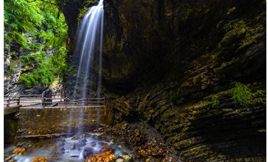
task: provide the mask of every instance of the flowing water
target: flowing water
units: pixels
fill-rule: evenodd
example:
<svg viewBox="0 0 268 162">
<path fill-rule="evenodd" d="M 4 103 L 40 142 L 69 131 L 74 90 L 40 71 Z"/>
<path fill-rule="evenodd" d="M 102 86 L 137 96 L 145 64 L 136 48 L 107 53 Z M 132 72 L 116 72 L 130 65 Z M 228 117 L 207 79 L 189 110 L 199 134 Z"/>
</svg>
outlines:
<svg viewBox="0 0 268 162">
<path fill-rule="evenodd" d="M 13 159 L 19 162 L 32 162 L 35 157 L 48 157 L 49 161 L 66 162 L 84 162 L 86 157 L 90 154 L 92 156 L 96 155 L 102 151 L 104 145 L 112 149 L 112 151 L 116 157 L 122 157 L 128 156 L 129 158 L 135 156 L 135 152 L 126 147 L 124 143 L 106 136 L 102 136 L 98 134 L 87 134 L 86 138 L 77 139 L 73 139 L 73 137 L 65 138 L 61 138 L 55 139 L 55 142 L 50 144 L 50 147 L 46 147 L 33 150 L 22 155 L 16 155 Z M 11 155 L 14 148 L 14 146 L 10 146 L 5 148 L 5 154 L 7 154 L 5 158 Z M 58 152 L 55 160 L 54 156 L 55 152 Z M 57 151 L 55 151 L 55 147 Z"/>
<path fill-rule="evenodd" d="M 90 98 L 95 97 L 100 98 L 101 86 L 101 72 L 102 64 L 101 66 L 102 58 L 102 48 L 103 26 L 104 15 L 103 4 L 103 0 L 100 0 L 99 5 L 91 7 L 85 15 L 81 22 L 81 24 L 78 32 L 79 32 L 77 40 L 76 48 L 74 53 L 80 55 L 80 59 L 76 77 L 75 87 L 74 88 L 73 99 L 78 98 L 82 99 L 83 98 Z M 83 134 L 83 108 L 81 107 L 80 111 L 79 122 L 79 126 L 77 134 Z M 97 83 L 97 95 L 92 97 L 92 84 Z M 93 71 L 93 66 L 99 67 L 98 70 L 97 79 L 94 78 Z M 72 123 L 73 115 L 73 109 L 70 115 L 69 123 Z M 96 121 L 99 122 L 99 114 L 100 108 L 98 108 L 98 112 Z M 100 60 L 99 61 L 98 65 L 93 65 L 96 59 Z M 68 129 L 69 134 L 71 131 L 71 124 Z M 84 102 L 81 102 L 80 106 L 84 106 Z"/>
</svg>

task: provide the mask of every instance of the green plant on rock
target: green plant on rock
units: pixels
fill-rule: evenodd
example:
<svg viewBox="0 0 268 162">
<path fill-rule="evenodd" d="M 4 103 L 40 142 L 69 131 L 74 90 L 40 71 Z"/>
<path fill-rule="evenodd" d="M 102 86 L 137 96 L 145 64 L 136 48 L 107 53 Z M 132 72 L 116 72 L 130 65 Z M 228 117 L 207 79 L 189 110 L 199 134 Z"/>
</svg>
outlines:
<svg viewBox="0 0 268 162">
<path fill-rule="evenodd" d="M 81 19 L 86 13 L 89 9 L 91 7 L 86 7 L 89 6 L 96 4 L 99 0 L 88 0 L 83 3 L 84 8 L 80 9 L 78 17 L 77 18 L 79 24 L 81 20 Z"/>
<path fill-rule="evenodd" d="M 228 31 L 232 29 L 239 28 L 247 28 L 246 24 L 245 24 L 244 20 L 239 20 L 241 21 L 235 20 L 231 20 L 233 21 L 230 21 L 223 26 L 223 29 L 226 31 Z"/>
<path fill-rule="evenodd" d="M 248 105 L 253 97 L 253 93 L 251 93 L 251 90 L 245 85 L 239 82 L 235 82 L 234 85 L 234 87 L 231 92 L 233 101 L 235 102 L 236 106 L 239 105 L 245 106 Z"/>
<path fill-rule="evenodd" d="M 207 100 L 209 98 L 212 100 L 208 101 L 208 104 L 211 104 L 212 108 L 213 108 L 217 107 L 220 103 L 220 102 L 217 95 L 215 95 L 207 97 Z"/>
<path fill-rule="evenodd" d="M 4 33 L 4 43 L 10 47 L 12 46 L 21 47 L 24 49 L 28 49 L 35 53 L 24 57 L 22 61 L 23 66 L 27 66 L 33 69 L 32 71 L 26 74 L 20 75 L 20 82 L 24 83 L 28 86 L 39 84 L 48 85 L 52 83 L 58 76 L 62 79 L 64 74 L 68 72 L 68 68 L 66 64 L 67 51 L 66 48 L 66 37 L 68 28 L 63 14 L 56 3 L 66 2 L 66 0 L 57 1 L 55 0 L 48 1 L 38 0 L 33 0 L 29 1 L 25 0 L 5 0 L 4 5 L 4 24 L 5 28 Z M 51 54 L 47 54 L 44 50 L 51 50 L 55 51 Z M 10 49 L 6 47 L 5 50 L 9 51 Z M 12 56 L 13 61 L 16 55 Z M 9 74 L 6 71 L 5 74 Z"/>
<path fill-rule="evenodd" d="M 79 23 L 81 19 L 84 15 L 85 15 L 89 8 L 85 6 L 84 7 L 82 10 L 81 8 L 78 16 L 77 18 Z"/>
<path fill-rule="evenodd" d="M 227 65 L 225 61 L 224 63 L 222 63 L 221 67 L 226 67 Z"/>
<path fill-rule="evenodd" d="M 41 46 L 41 44 L 39 43 L 37 44 L 30 44 L 29 47 L 31 51 L 36 52 L 40 50 Z"/>
<path fill-rule="evenodd" d="M 4 3 L 4 24 L 5 28 L 4 33 L 4 41 L 9 44 L 11 44 L 11 42 L 16 43 L 20 45 L 25 48 L 28 48 L 27 41 L 27 37 L 22 33 L 30 33 L 31 35 L 35 35 L 37 31 L 37 27 L 41 25 L 43 20 L 43 16 L 40 13 L 40 9 L 37 5 L 41 2 L 35 1 L 34 1 L 30 3 L 28 1 L 24 0 L 5 0 Z"/>
<path fill-rule="evenodd" d="M 260 95 L 265 95 L 265 91 L 263 90 L 257 90 L 257 93 Z"/>
<path fill-rule="evenodd" d="M 10 64 L 8 65 L 8 69 L 10 70 L 5 70 L 4 73 L 5 75 L 10 77 L 11 76 L 19 69 L 15 68 L 19 65 L 20 65 L 21 61 L 19 60 L 10 60 Z"/>
<path fill-rule="evenodd" d="M 244 34 L 247 30 L 248 29 L 244 21 L 242 20 L 238 21 L 238 23 L 235 19 L 234 21 L 230 21 L 229 23 L 225 24 L 223 28 L 227 33 L 226 33 L 221 41 L 221 43 L 228 42 L 233 37 L 238 37 Z"/>
<path fill-rule="evenodd" d="M 218 96 L 214 96 L 212 99 L 212 108 L 213 108 L 219 105 L 220 103 L 218 99 Z"/>
</svg>

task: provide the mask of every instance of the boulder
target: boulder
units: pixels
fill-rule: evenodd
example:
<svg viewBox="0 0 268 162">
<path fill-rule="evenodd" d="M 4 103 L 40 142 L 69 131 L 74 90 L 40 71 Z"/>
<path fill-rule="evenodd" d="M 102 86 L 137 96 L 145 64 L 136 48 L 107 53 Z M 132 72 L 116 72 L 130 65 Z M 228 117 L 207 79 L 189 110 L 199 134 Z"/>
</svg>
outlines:
<svg viewBox="0 0 268 162">
<path fill-rule="evenodd" d="M 50 89 L 48 89 L 42 92 L 42 98 L 46 98 L 45 101 L 45 105 L 51 105 L 52 103 L 52 90 Z"/>
</svg>

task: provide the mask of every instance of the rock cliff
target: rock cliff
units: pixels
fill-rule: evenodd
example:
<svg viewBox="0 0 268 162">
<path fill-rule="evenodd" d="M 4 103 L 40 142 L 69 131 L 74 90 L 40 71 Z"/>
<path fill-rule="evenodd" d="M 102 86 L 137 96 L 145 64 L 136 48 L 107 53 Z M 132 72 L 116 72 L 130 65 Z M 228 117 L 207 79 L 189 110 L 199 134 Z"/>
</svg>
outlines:
<svg viewBox="0 0 268 162">
<path fill-rule="evenodd" d="M 129 122 L 145 121 L 158 130 L 166 142 L 183 161 L 265 161 L 266 120 L 266 24 L 266 2 L 262 0 L 228 0 L 224 1 L 212 0 L 165 1 L 161 0 L 154 1 L 148 0 L 137 1 L 133 0 L 108 0 L 104 2 L 105 8 L 105 18 L 103 50 L 103 92 L 109 100 L 108 105 L 113 108 L 117 122 L 125 120 Z M 77 11 L 80 6 L 66 5 L 62 7 L 67 21 L 69 26 L 69 40 L 75 40 L 74 29 L 76 30 L 75 24 L 78 13 L 71 15 L 72 11 Z M 73 41 L 69 42 L 69 56 L 72 57 Z"/>
</svg>

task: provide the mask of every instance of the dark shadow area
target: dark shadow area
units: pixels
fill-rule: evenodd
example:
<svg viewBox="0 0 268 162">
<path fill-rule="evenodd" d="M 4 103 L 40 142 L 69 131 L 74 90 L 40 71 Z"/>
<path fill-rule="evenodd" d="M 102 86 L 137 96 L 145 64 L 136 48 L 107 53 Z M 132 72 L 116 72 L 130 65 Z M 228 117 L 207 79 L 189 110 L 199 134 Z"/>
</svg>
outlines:
<svg viewBox="0 0 268 162">
<path fill-rule="evenodd" d="M 204 116 L 196 120 L 192 121 L 190 126 L 188 132 L 196 132 L 190 135 L 193 137 L 201 137 L 202 144 L 207 144 L 209 150 L 225 155 L 230 158 L 235 158 L 258 157 L 266 157 L 266 130 L 266 114 L 265 107 L 255 106 L 256 107 L 251 107 L 251 111 L 241 114 L 237 113 L 227 116 L 223 114 L 216 116 L 209 116 L 204 114 Z"/>
<path fill-rule="evenodd" d="M 18 118 L 16 116 L 17 113 L 11 113 L 13 114 L 4 115 L 4 142 L 5 146 L 7 144 L 14 144 L 15 140 L 16 133 L 18 124 Z"/>
</svg>

